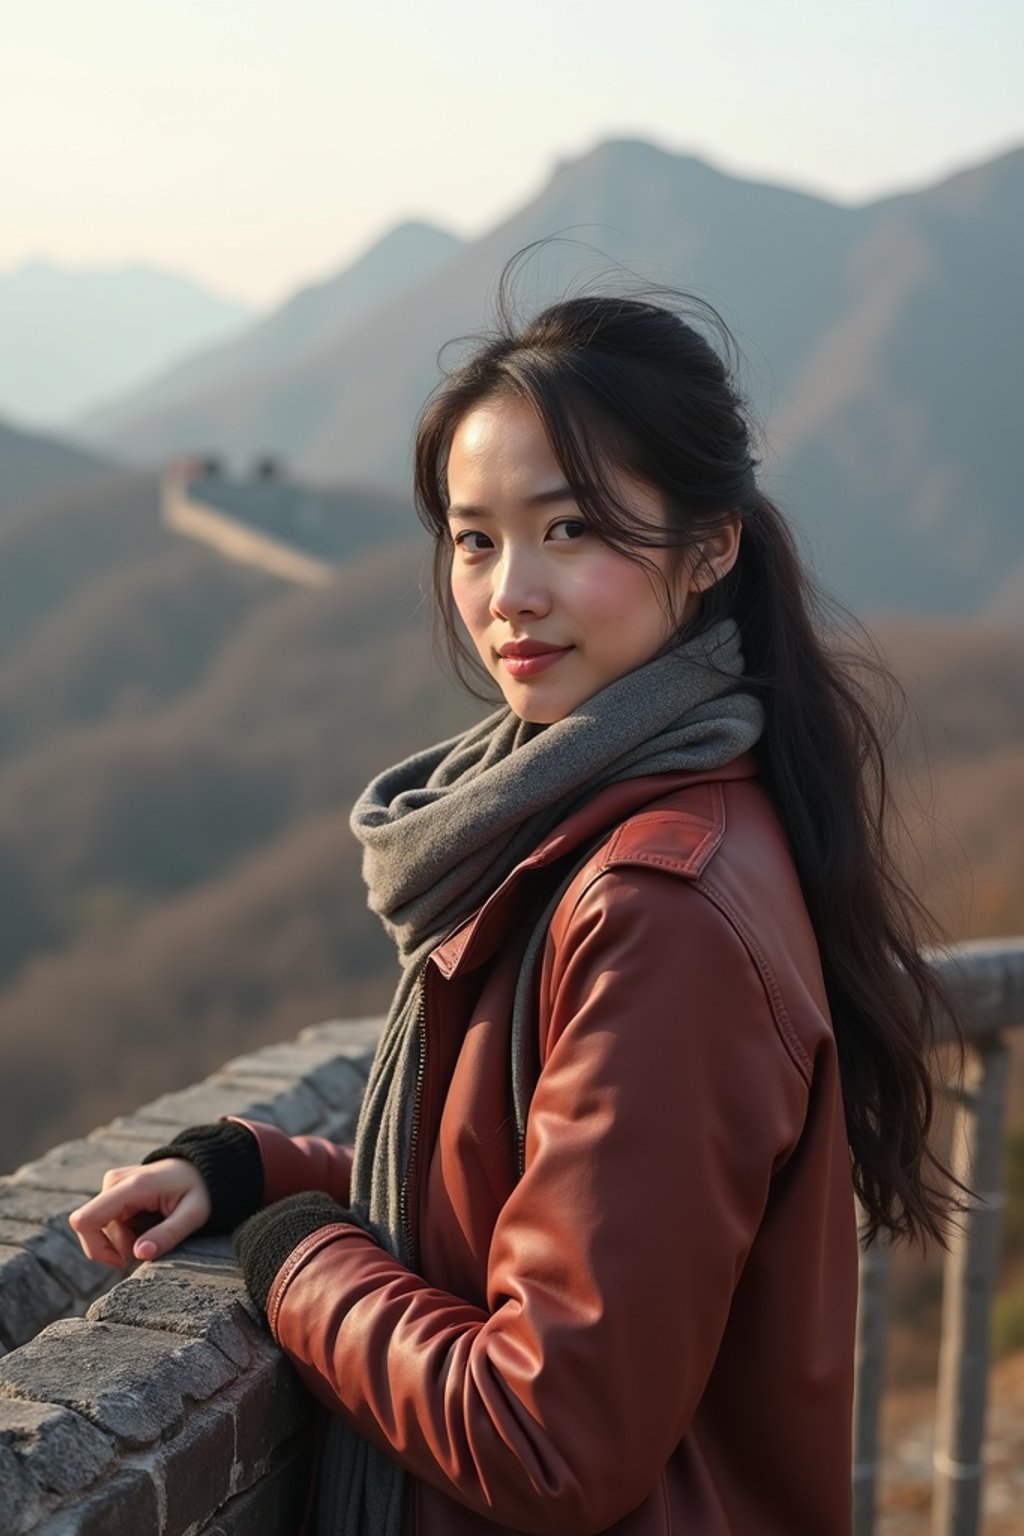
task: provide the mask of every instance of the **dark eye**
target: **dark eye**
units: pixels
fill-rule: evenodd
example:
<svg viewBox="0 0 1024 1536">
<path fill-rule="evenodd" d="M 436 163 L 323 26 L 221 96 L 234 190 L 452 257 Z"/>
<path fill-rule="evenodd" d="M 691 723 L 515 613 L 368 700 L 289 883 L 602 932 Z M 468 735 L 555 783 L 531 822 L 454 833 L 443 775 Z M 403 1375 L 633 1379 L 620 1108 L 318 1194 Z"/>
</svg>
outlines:
<svg viewBox="0 0 1024 1536">
<path fill-rule="evenodd" d="M 565 541 L 578 539 L 588 532 L 587 524 L 578 518 L 564 518 L 554 523 L 549 531 L 549 536 L 558 541 Z"/>
<path fill-rule="evenodd" d="M 470 553 L 482 552 L 491 546 L 491 542 L 488 536 L 478 530 L 467 529 L 455 534 L 453 541 L 456 547 L 463 549 Z M 473 543 L 472 540 L 482 540 L 480 544 Z"/>
</svg>

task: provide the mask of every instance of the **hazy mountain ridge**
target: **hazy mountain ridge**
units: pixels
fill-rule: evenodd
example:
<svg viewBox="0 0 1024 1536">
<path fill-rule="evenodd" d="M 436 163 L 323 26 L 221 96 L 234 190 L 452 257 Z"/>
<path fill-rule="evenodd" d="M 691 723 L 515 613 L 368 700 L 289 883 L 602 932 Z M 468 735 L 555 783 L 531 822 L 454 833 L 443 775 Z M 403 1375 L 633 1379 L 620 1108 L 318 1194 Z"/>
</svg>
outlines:
<svg viewBox="0 0 1024 1536">
<path fill-rule="evenodd" d="M 437 268 L 462 243 L 454 234 L 418 221 L 406 221 L 390 231 L 353 262 L 328 278 L 307 285 L 234 339 L 188 358 L 131 395 L 128 408 L 136 415 L 174 407 L 182 400 L 195 402 L 245 381 L 289 367 L 323 349 L 338 345 L 350 327 Z M 116 427 L 127 405 L 119 399 L 87 414 L 77 426 L 85 436 L 101 438 Z"/>
<path fill-rule="evenodd" d="M 66 269 L 39 260 L 0 275 L 0 411 L 21 423 L 60 429 L 97 402 L 137 387 L 153 373 L 200 347 L 222 339 L 247 323 L 253 313 L 249 306 L 212 292 L 208 287 L 182 275 L 139 265 L 105 269 Z"/>
<path fill-rule="evenodd" d="M 435 356 L 445 342 L 485 325 L 497 272 L 506 258 L 539 237 L 565 236 L 522 267 L 519 296 L 526 311 L 572 286 L 580 273 L 603 282 L 610 263 L 622 262 L 640 278 L 677 284 L 714 302 L 734 329 L 749 363 L 745 380 L 768 427 L 767 485 L 815 540 L 826 581 L 857 607 L 905 606 L 920 612 L 978 613 L 1024 555 L 1012 451 L 1024 382 L 1024 358 L 1016 342 L 1022 312 L 1016 273 L 1024 264 L 1024 149 L 960 173 L 933 187 L 851 208 L 791 190 L 727 176 L 698 160 L 629 140 L 610 142 L 559 166 L 540 194 L 490 233 L 456 250 L 437 270 L 303 361 L 160 412 L 126 410 L 108 425 L 105 440 L 135 454 L 157 455 L 209 439 L 234 456 L 274 448 L 315 479 L 356 478 L 407 485 L 414 418 L 436 379 Z"/>
</svg>

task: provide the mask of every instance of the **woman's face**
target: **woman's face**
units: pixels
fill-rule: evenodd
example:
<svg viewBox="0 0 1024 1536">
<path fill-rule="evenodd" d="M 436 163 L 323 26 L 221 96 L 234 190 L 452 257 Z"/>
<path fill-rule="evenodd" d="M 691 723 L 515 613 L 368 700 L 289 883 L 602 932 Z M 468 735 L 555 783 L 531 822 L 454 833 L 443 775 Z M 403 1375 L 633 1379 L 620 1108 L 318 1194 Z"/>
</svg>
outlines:
<svg viewBox="0 0 1024 1536">
<path fill-rule="evenodd" d="M 455 604 L 486 669 L 496 679 L 511 710 L 523 720 L 547 725 L 565 717 L 598 691 L 652 658 L 700 601 L 675 551 L 655 548 L 642 551 L 666 582 L 673 601 L 669 612 L 665 588 L 650 571 L 607 545 L 588 528 L 568 489 L 537 412 L 528 401 L 497 397 L 468 411 L 452 436 L 448 467 L 450 533 L 454 543 L 451 583 Z M 659 530 L 666 525 L 661 496 L 652 488 L 619 473 L 613 486 L 634 512 Z"/>
</svg>

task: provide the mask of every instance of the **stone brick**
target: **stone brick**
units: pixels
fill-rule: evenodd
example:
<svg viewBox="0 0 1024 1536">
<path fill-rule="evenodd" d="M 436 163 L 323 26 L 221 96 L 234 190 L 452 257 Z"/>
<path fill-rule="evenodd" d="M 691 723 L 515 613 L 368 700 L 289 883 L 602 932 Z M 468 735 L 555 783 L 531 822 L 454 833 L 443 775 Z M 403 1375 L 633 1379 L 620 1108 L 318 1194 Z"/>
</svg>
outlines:
<svg viewBox="0 0 1024 1536">
<path fill-rule="evenodd" d="M 240 1275 L 198 1265 L 186 1266 L 176 1263 L 176 1256 L 141 1266 L 133 1275 L 94 1303 L 87 1313 L 88 1319 L 160 1330 L 181 1335 L 204 1338 L 242 1369 L 252 1360 L 254 1347 L 265 1337 L 247 1309 L 245 1287 Z"/>
<path fill-rule="evenodd" d="M 358 1111 L 335 1114 L 325 1122 L 319 1133 L 327 1139 L 341 1145 L 350 1145 L 354 1138 L 355 1127 L 358 1115 Z"/>
<path fill-rule="evenodd" d="M 66 1223 L 66 1216 L 83 1201 L 79 1193 L 55 1191 L 36 1187 L 29 1183 L 15 1183 L 9 1178 L 0 1179 L 0 1219 L 28 1222 L 38 1225 Z"/>
<path fill-rule="evenodd" d="M 191 1263 L 197 1261 L 204 1265 L 215 1264 L 221 1269 L 237 1273 L 237 1265 L 233 1249 L 231 1236 L 227 1234 L 208 1234 L 199 1232 L 191 1236 L 173 1252 L 175 1263 Z"/>
<path fill-rule="evenodd" d="M 201 1527 L 199 1536 L 276 1536 L 297 1531 L 308 1499 L 310 1479 L 310 1466 L 308 1453 L 304 1447 L 296 1446 L 253 1487 L 239 1494 L 223 1507 L 208 1524 Z"/>
<path fill-rule="evenodd" d="M 226 1064 L 223 1071 L 235 1077 L 257 1079 L 265 1076 L 288 1077 L 306 1082 L 329 1107 L 336 1110 L 357 1107 L 362 1096 L 364 1078 L 350 1058 L 340 1055 L 332 1042 L 312 1040 L 304 1044 L 288 1042 L 270 1046 L 261 1051 L 233 1059 Z"/>
<path fill-rule="evenodd" d="M 75 1493 L 89 1486 L 109 1465 L 115 1454 L 110 1440 L 85 1419 L 63 1407 L 0 1398 L 0 1445 L 7 1456 L 14 1458 L 20 1474 L 31 1478 L 36 1485 L 61 1495 Z M 0 1522 L 0 1530 L 6 1530 L 6 1526 Z"/>
<path fill-rule="evenodd" d="M 280 1446 L 298 1433 L 312 1434 L 313 1402 L 285 1357 L 269 1342 L 264 1363 L 257 1370 L 251 1371 L 231 1389 L 236 1408 L 236 1458 L 239 1464 L 239 1479 L 243 1485 L 252 1480 L 256 1470 L 264 1466 Z"/>
<path fill-rule="evenodd" d="M 142 1107 L 137 1113 L 148 1121 L 162 1123 L 173 1131 L 187 1126 L 212 1122 L 228 1114 L 249 1115 L 255 1118 L 271 1119 L 267 1114 L 257 1117 L 253 1113 L 256 1107 L 267 1108 L 260 1102 L 266 1088 L 260 1084 L 239 1083 L 229 1077 L 218 1080 L 207 1080 L 192 1087 L 165 1095 Z"/>
<path fill-rule="evenodd" d="M 27 1184 L 46 1189 L 77 1193 L 80 1197 L 76 1204 L 99 1191 L 104 1173 L 111 1168 L 136 1163 L 150 1148 L 152 1143 L 112 1142 L 92 1137 L 59 1145 L 39 1159 L 23 1165 L 10 1177 L 13 1184 Z"/>
<path fill-rule="evenodd" d="M 0 1396 L 69 1407 L 128 1447 L 147 1445 L 182 1420 L 185 1403 L 205 1400 L 235 1377 L 238 1369 L 218 1350 L 203 1340 L 186 1340 L 169 1333 L 73 1318 L 52 1324 L 34 1340 L 0 1360 Z"/>
<path fill-rule="evenodd" d="M 154 1536 L 162 1530 L 157 1493 L 151 1473 L 143 1467 L 125 1467 L 117 1472 L 110 1480 L 74 1506 L 69 1523 L 54 1524 L 54 1531 L 67 1532 L 67 1536 Z M 48 1536 L 48 1528 L 44 1527 L 39 1536 Z"/>
<path fill-rule="evenodd" d="M 246 1091 L 249 1101 L 246 1117 L 270 1122 L 289 1135 L 313 1132 L 319 1127 L 329 1109 L 308 1083 L 285 1077 L 264 1076 L 251 1079 L 242 1079 L 224 1074 L 208 1080 L 209 1087 L 237 1087 Z"/>
<path fill-rule="evenodd" d="M 110 1281 L 113 1272 L 109 1267 L 89 1260 L 67 1223 L 41 1226 L 9 1219 L 0 1214 L 0 1244 L 24 1247 L 74 1296 L 85 1298 L 92 1296 Z"/>
<path fill-rule="evenodd" d="M 30 1522 L 34 1523 L 40 1508 L 39 1488 L 19 1464 L 14 1454 L 3 1442 L 0 1435 L 0 1530 L 10 1536 L 31 1527 Z"/>
<path fill-rule="evenodd" d="M 162 1536 L 181 1536 L 188 1530 L 198 1530 L 232 1493 L 232 1473 L 235 1462 L 235 1426 L 232 1408 L 221 1397 L 208 1407 L 197 1412 L 181 1432 L 159 1448 L 156 1466 L 163 1485 L 165 1515 Z"/>
<path fill-rule="evenodd" d="M 0 1338 L 8 1349 L 24 1344 L 56 1317 L 72 1309 L 72 1298 L 69 1292 L 41 1266 L 35 1257 L 23 1248 L 0 1245 Z"/>
<path fill-rule="evenodd" d="M 348 1057 L 365 1076 L 368 1072 L 384 1021 L 382 1017 L 352 1020 L 331 1020 L 308 1027 L 301 1031 L 298 1038 L 301 1043 L 314 1042 L 328 1042 L 335 1046 L 339 1055 Z"/>
<path fill-rule="evenodd" d="M 146 1145 L 148 1151 L 161 1145 L 174 1133 L 169 1122 L 152 1120 L 142 1112 L 121 1116 L 95 1129 L 93 1135 L 109 1142 L 126 1141 Z M 177 1129 L 184 1129 L 186 1124 L 193 1123 L 183 1118 Z"/>
</svg>

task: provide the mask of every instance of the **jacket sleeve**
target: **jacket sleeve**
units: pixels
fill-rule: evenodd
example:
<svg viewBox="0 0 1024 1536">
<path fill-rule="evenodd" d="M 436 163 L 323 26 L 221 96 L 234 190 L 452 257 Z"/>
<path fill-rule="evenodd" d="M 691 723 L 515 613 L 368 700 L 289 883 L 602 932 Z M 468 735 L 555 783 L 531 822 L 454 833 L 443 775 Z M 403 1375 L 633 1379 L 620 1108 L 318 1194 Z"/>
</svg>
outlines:
<svg viewBox="0 0 1024 1536">
<path fill-rule="evenodd" d="M 500 1213 L 489 1253 L 487 1311 L 441 1291 L 401 1266 L 359 1229 L 343 1223 L 313 1235 L 293 1253 L 274 1281 L 267 1314 L 276 1337 L 315 1396 L 416 1475 L 497 1524 L 563 1536 L 605 1530 L 648 1496 L 689 1424 L 714 1364 L 737 1282 L 764 1212 L 772 1174 L 800 1139 L 808 1086 L 779 1037 L 760 971 L 726 917 L 695 886 L 656 869 L 607 870 L 580 895 L 556 952 L 550 939 L 542 979 L 551 1019 L 527 1124 L 524 1175 Z"/>
<path fill-rule="evenodd" d="M 341 1205 L 349 1205 L 353 1148 L 349 1145 L 338 1145 L 323 1137 L 309 1136 L 290 1137 L 273 1125 L 229 1115 L 225 1119 L 245 1127 L 257 1139 L 263 1170 L 263 1206 L 297 1193 L 314 1190 L 323 1191 Z"/>
</svg>

